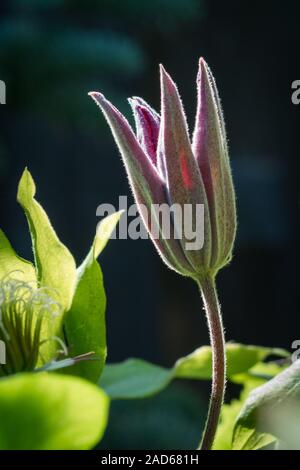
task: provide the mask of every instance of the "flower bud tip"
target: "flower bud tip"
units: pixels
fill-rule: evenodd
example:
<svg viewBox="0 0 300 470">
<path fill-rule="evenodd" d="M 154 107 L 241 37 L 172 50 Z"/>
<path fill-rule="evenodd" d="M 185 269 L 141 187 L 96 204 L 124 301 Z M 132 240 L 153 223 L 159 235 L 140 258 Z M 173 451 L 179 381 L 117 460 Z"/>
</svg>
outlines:
<svg viewBox="0 0 300 470">
<path fill-rule="evenodd" d="M 105 98 L 104 95 L 100 93 L 95 91 L 92 91 L 87 94 L 95 101 L 99 103 L 103 102 L 104 100 L 105 102 Z"/>
</svg>

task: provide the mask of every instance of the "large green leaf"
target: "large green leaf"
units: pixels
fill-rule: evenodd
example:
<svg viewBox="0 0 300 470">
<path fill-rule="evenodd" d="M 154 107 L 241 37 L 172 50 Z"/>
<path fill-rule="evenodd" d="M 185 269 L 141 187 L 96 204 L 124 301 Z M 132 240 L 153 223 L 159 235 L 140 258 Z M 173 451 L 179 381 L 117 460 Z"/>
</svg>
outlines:
<svg viewBox="0 0 300 470">
<path fill-rule="evenodd" d="M 73 366 L 64 370 L 63 372 L 82 376 L 96 383 L 99 378 L 105 363 L 107 350 L 106 345 L 106 336 L 105 317 L 106 299 L 101 269 L 96 259 L 105 246 L 109 238 L 120 218 L 122 212 L 117 212 L 105 218 L 98 226 L 96 235 L 91 249 L 87 257 L 77 271 L 77 283 L 72 305 L 65 318 L 64 329 L 71 356 L 75 356 L 90 352 L 95 352 L 95 360 L 80 362 Z"/>
<path fill-rule="evenodd" d="M 63 310 L 67 310 L 71 305 L 76 282 L 76 268 L 74 259 L 70 252 L 59 240 L 44 210 L 34 197 L 36 191 L 35 184 L 31 175 L 27 169 L 25 169 L 21 178 L 18 189 L 17 199 L 26 214 L 31 234 L 32 241 L 39 284 L 51 289 L 52 295 L 62 306 Z"/>
<path fill-rule="evenodd" d="M 108 398 L 104 392 L 92 384 L 80 378 L 46 373 L 25 373 L 0 380 L 0 450 L 76 450 L 92 448 L 101 438 L 106 428 L 109 403 Z"/>
<path fill-rule="evenodd" d="M 147 397 L 159 392 L 167 386 L 173 377 L 173 371 L 160 367 L 139 359 L 129 359 L 122 363 L 110 365 L 105 368 L 100 382 L 101 386 L 112 399 L 131 399 Z"/>
<path fill-rule="evenodd" d="M 226 346 L 227 368 L 227 376 L 230 377 L 234 375 L 239 374 L 248 370 L 257 363 L 265 359 L 268 355 L 273 354 L 285 355 L 285 352 L 274 348 L 270 348 L 259 346 L 245 345 L 237 343 L 227 343 Z M 189 355 L 178 360 L 175 365 L 176 373 L 176 377 L 194 379 L 208 379 L 211 377 L 212 359 L 212 352 L 210 346 L 204 346 L 199 348 Z"/>
<path fill-rule="evenodd" d="M 208 345 L 199 348 L 191 354 L 183 358 L 179 359 L 171 369 L 164 369 L 158 366 L 136 359 L 131 359 L 119 364 L 107 365 L 104 370 L 100 383 L 111 398 L 141 398 L 158 392 L 163 388 L 167 386 L 171 380 L 175 378 L 186 379 L 196 379 L 209 380 L 211 377 L 212 359 L 211 349 Z M 247 346 L 240 344 L 232 343 L 228 343 L 226 347 L 228 374 L 228 378 L 247 371 L 256 364 L 271 354 L 275 354 L 286 355 L 285 351 L 257 346 Z M 148 374 L 151 378 L 145 387 L 145 382 Z"/>
<path fill-rule="evenodd" d="M 290 411 L 294 409 L 299 409 L 300 401 L 300 360 L 298 360 L 289 367 L 277 375 L 271 380 L 251 392 L 242 409 L 237 419 L 233 435 L 233 449 L 238 450 L 253 450 L 258 449 L 274 441 L 278 438 L 283 439 L 285 434 L 287 423 L 281 422 L 280 427 L 273 424 L 279 421 L 275 418 L 290 415 Z M 300 422 L 298 422 L 298 431 L 295 437 L 299 436 Z M 298 446 L 300 446 L 300 440 L 298 437 Z"/>
<path fill-rule="evenodd" d="M 9 241 L 2 230 L 0 230 L 0 279 L 12 277 L 11 278 L 28 282 L 34 287 L 36 284 L 36 275 L 34 266 L 28 261 L 20 257 L 16 254 Z"/>
</svg>

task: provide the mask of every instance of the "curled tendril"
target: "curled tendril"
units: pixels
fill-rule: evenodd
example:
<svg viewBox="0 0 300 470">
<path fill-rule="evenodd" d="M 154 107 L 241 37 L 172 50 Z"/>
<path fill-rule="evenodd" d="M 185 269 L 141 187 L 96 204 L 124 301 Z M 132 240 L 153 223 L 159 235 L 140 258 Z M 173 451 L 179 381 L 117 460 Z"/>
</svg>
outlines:
<svg viewBox="0 0 300 470">
<path fill-rule="evenodd" d="M 34 370 L 37 365 L 38 359 L 41 355 L 40 349 L 42 344 L 49 341 L 59 344 L 66 355 L 66 348 L 62 341 L 53 335 L 49 334 L 49 338 L 41 339 L 41 331 L 47 321 L 50 330 L 55 318 L 62 314 L 62 306 L 51 297 L 52 289 L 44 288 L 34 288 L 31 283 L 5 276 L 0 282 L 0 340 L 4 341 L 6 348 L 6 364 L 1 366 L 0 371 L 0 375 L 5 375 L 28 370 Z M 58 353 L 54 352 L 54 356 Z"/>
</svg>

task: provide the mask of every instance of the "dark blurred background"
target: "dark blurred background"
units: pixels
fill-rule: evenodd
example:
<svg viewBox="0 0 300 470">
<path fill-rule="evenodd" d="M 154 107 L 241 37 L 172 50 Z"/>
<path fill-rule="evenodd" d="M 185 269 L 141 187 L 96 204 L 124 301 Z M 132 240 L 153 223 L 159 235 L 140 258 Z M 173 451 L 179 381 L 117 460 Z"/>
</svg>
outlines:
<svg viewBox="0 0 300 470">
<path fill-rule="evenodd" d="M 224 108 L 238 205 L 239 227 L 233 262 L 218 277 L 219 294 L 222 303 L 227 340 L 290 348 L 292 341 L 300 337 L 298 268 L 299 260 L 299 129 L 300 107 L 291 103 L 291 82 L 300 78 L 299 61 L 299 2 L 217 0 L 71 0 L 2 0 L 0 8 L 0 79 L 5 81 L 7 89 L 6 105 L 0 106 L 0 140 L 1 226 L 22 256 L 32 257 L 26 219 L 15 201 L 17 184 L 24 167 L 28 166 L 37 184 L 37 197 L 47 211 L 59 236 L 80 262 L 90 246 L 97 221 L 95 214 L 97 206 L 104 202 L 118 205 L 118 195 L 129 195 L 132 202 L 123 166 L 109 130 L 99 110 L 87 95 L 90 90 L 100 90 L 132 120 L 126 98 L 132 95 L 141 95 L 159 110 L 159 87 L 158 64 L 162 62 L 178 84 L 192 129 L 195 111 L 195 83 L 198 57 L 203 55 L 214 72 Z M 107 318 L 109 362 L 120 361 L 130 356 L 143 358 L 170 367 L 177 358 L 208 342 L 207 328 L 197 290 L 191 281 L 181 278 L 163 265 L 150 241 L 111 241 L 100 260 L 104 273 L 108 299 Z M 113 448 L 193 448 L 199 436 L 199 420 L 206 410 L 207 384 L 193 385 L 175 383 L 160 396 L 140 402 L 118 402 L 113 405 L 109 430 L 102 445 Z"/>
</svg>

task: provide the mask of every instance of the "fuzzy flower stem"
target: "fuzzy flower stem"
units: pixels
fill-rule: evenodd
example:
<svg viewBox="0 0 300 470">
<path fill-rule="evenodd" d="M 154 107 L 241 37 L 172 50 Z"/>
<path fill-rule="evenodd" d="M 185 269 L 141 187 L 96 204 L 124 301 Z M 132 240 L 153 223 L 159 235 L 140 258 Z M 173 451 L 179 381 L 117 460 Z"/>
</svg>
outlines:
<svg viewBox="0 0 300 470">
<path fill-rule="evenodd" d="M 210 341 L 212 349 L 212 385 L 210 401 L 208 413 L 202 440 L 199 447 L 200 450 L 210 450 L 212 447 L 218 424 L 224 397 L 226 381 L 226 358 L 224 333 L 220 308 L 214 278 L 210 277 L 206 277 L 198 283 L 200 288 L 201 293 L 207 318 L 210 337 Z"/>
</svg>

